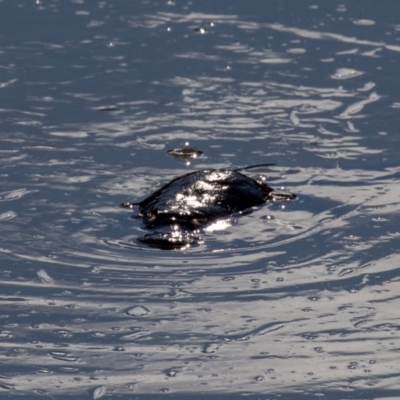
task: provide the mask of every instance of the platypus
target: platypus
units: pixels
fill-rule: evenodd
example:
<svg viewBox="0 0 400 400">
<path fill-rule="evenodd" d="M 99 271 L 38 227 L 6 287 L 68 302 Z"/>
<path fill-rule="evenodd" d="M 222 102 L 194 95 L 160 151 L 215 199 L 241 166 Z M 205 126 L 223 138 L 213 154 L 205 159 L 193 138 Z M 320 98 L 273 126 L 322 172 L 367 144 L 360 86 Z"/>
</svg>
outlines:
<svg viewBox="0 0 400 400">
<path fill-rule="evenodd" d="M 248 169 L 265 166 L 270 166 L 275 164 L 259 164 L 231 170 L 221 169 L 208 169 L 191 172 L 174 179 L 143 200 L 137 203 L 122 203 L 122 207 L 130 209 L 139 206 L 139 214 L 134 218 L 142 218 L 145 227 L 149 229 L 158 229 L 168 227 L 170 231 L 159 231 L 143 236 L 138 240 L 153 246 L 168 249 L 181 248 L 199 241 L 198 234 L 200 229 L 221 218 L 230 216 L 239 215 L 244 211 L 263 204 L 268 200 L 279 199 L 285 200 L 294 199 L 295 195 L 276 192 L 262 180 L 257 180 L 238 172 Z"/>
</svg>

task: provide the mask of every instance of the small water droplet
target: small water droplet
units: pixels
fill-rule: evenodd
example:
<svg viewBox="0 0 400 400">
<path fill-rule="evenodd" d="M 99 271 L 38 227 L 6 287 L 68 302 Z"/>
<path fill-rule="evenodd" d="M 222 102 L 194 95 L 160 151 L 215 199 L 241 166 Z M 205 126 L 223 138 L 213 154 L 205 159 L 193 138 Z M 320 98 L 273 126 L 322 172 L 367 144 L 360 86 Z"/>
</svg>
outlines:
<svg viewBox="0 0 400 400">
<path fill-rule="evenodd" d="M 175 377 L 180 371 L 181 373 L 182 368 L 180 367 L 173 367 L 169 369 L 165 371 L 164 370 L 165 375 L 169 377 Z"/>
<path fill-rule="evenodd" d="M 358 367 L 358 363 L 356 362 L 350 362 L 348 366 L 348 369 L 357 369 Z"/>
<path fill-rule="evenodd" d="M 190 143 L 186 142 L 185 147 L 172 149 L 167 152 L 168 154 L 173 156 L 177 158 L 196 158 L 202 155 L 203 153 L 204 152 L 200 151 L 193 147 L 193 148 L 188 147 Z"/>
<path fill-rule="evenodd" d="M 321 347 L 315 347 L 314 350 L 318 353 L 323 353 L 323 348 Z"/>
<path fill-rule="evenodd" d="M 206 353 L 214 353 L 219 349 L 220 345 L 216 343 L 212 343 L 205 346 L 203 352 Z"/>
<path fill-rule="evenodd" d="M 193 29 L 193 31 L 199 34 L 206 34 L 207 32 L 207 30 L 203 28 L 197 28 Z"/>
</svg>

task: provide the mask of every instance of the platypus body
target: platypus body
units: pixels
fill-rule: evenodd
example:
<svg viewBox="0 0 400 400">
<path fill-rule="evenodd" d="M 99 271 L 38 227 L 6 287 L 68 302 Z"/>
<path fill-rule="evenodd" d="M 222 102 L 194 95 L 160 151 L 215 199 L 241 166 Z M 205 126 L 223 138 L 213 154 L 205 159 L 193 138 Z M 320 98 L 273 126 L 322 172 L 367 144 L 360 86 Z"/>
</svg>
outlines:
<svg viewBox="0 0 400 400">
<path fill-rule="evenodd" d="M 146 235 L 138 240 L 154 246 L 164 248 L 176 248 L 183 247 L 197 242 L 199 229 L 219 219 L 237 214 L 263 204 L 268 200 L 277 197 L 273 189 L 261 180 L 256 180 L 238 171 L 267 165 L 266 164 L 241 168 L 236 170 L 210 169 L 195 171 L 176 178 L 162 187 L 139 203 L 122 203 L 122 207 L 131 209 L 135 206 L 139 206 L 139 213 L 135 218 L 142 218 L 146 228 L 153 229 L 169 227 L 171 231 L 156 232 Z M 296 196 L 287 193 L 278 195 L 284 199 L 291 199 Z"/>
</svg>

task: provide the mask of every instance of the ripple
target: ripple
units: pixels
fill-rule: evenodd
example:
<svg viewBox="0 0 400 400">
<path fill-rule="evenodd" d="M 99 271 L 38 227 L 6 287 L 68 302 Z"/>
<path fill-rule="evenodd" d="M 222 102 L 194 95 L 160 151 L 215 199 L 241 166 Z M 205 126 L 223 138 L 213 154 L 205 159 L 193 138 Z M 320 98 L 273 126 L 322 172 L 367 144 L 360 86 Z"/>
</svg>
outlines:
<svg viewBox="0 0 400 400">
<path fill-rule="evenodd" d="M 107 392 L 107 390 L 105 386 L 99 386 L 93 390 L 92 397 L 94 399 L 98 399 L 104 396 Z"/>
<path fill-rule="evenodd" d="M 336 70 L 336 71 L 332 76 L 333 79 L 347 79 L 362 75 L 362 72 L 352 68 L 343 67 Z"/>
<path fill-rule="evenodd" d="M 376 22 L 374 20 L 366 19 L 359 19 L 357 20 L 353 20 L 353 23 L 357 25 L 370 26 L 374 25 Z"/>
<path fill-rule="evenodd" d="M 14 190 L 0 193 L 0 201 L 5 201 L 16 200 L 21 198 L 27 194 L 36 192 L 38 190 L 32 190 L 32 191 L 25 189 L 16 189 Z"/>
<path fill-rule="evenodd" d="M 16 217 L 18 215 L 15 212 L 11 211 L 3 213 L 0 214 L 0 221 L 5 221 L 10 220 Z"/>
</svg>

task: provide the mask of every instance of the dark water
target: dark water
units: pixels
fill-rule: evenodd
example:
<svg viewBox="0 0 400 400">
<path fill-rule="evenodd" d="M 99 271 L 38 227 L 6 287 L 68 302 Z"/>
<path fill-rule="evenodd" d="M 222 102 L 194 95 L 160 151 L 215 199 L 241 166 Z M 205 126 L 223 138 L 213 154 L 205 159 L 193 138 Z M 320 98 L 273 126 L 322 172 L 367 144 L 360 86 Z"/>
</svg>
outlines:
<svg viewBox="0 0 400 400">
<path fill-rule="evenodd" d="M 1 397 L 153 399 L 157 398 L 230 399 L 383 399 L 400 397 L 399 281 L 400 277 L 399 124 L 400 2 L 352 1 L 167 1 L 1 0 L 0 5 L 0 178 L 1 267 L 0 392 Z M 270 204 L 236 221 L 222 221 L 201 234 L 205 243 L 185 250 L 165 251 L 145 247 L 135 240 L 147 230 L 117 205 L 124 201 L 138 201 L 174 177 L 200 168 L 229 168 L 276 161 L 277 166 L 247 173 L 252 176 L 264 175 L 272 187 L 283 187 L 299 196 L 295 202 Z M 188 143 L 205 153 L 189 162 L 171 158 L 166 152 Z"/>
</svg>

